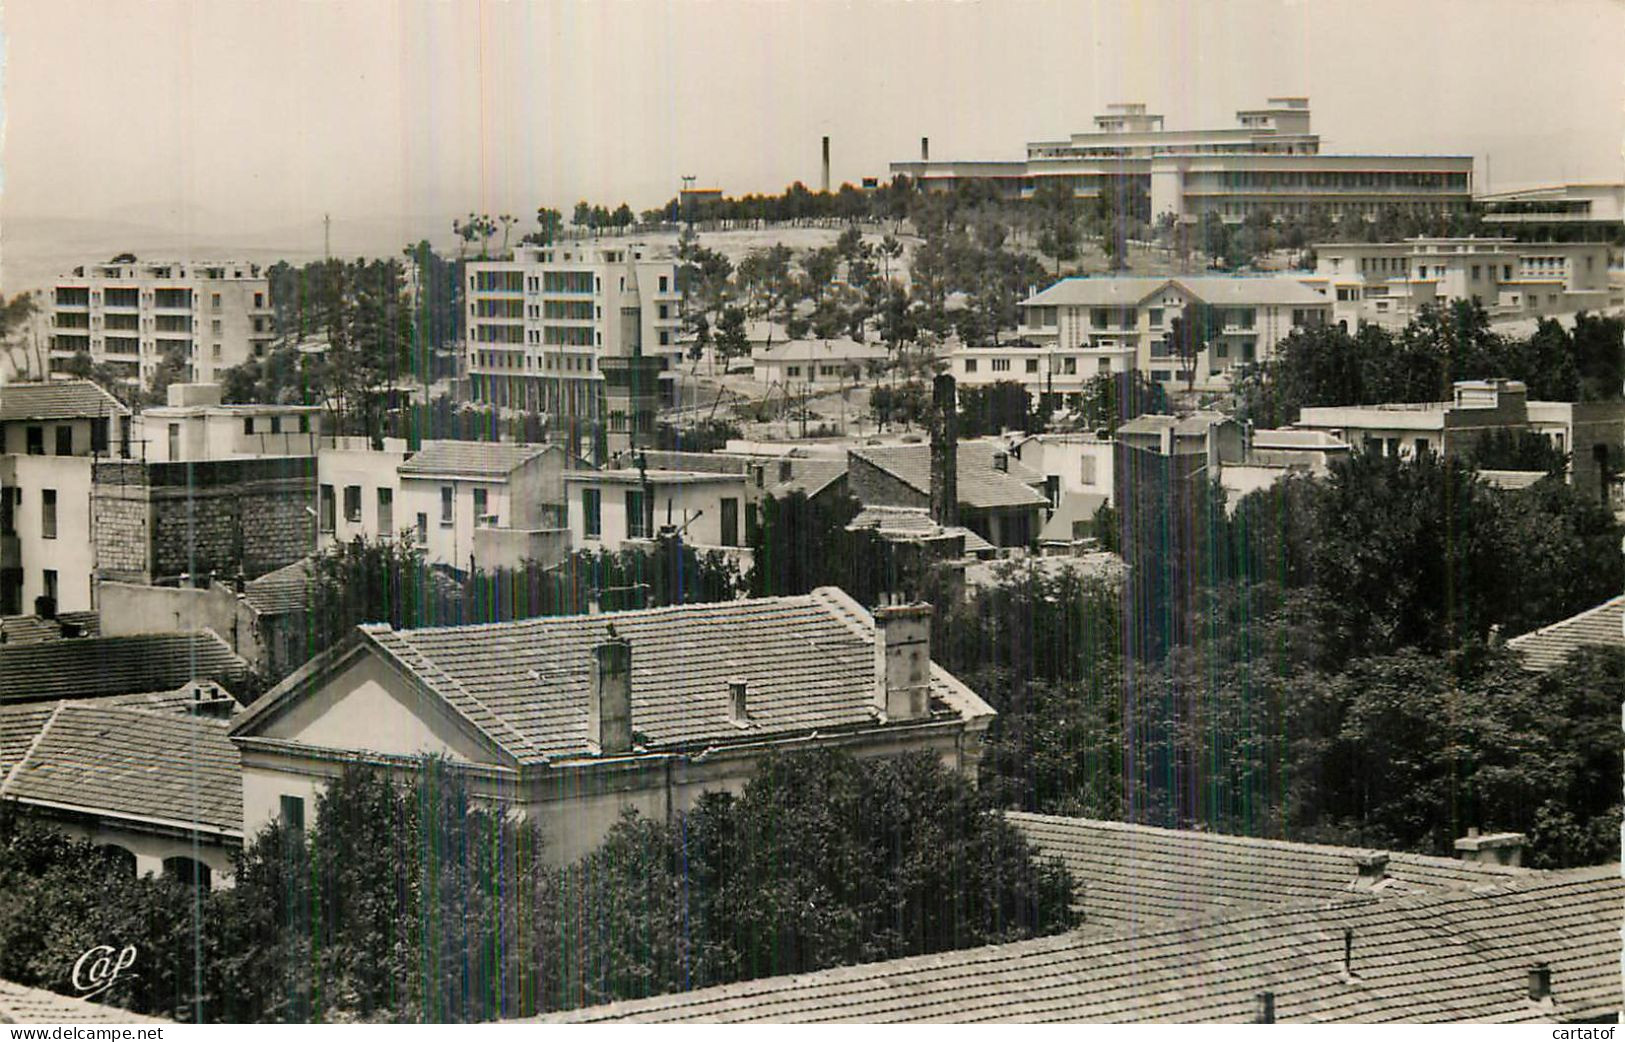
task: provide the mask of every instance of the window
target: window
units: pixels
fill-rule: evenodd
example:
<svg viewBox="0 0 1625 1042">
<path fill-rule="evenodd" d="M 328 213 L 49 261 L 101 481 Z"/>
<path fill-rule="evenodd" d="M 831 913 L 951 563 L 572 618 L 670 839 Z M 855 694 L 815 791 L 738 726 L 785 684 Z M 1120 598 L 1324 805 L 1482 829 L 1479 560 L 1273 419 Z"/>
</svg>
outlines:
<svg viewBox="0 0 1625 1042">
<path fill-rule="evenodd" d="M 331 534 L 335 528 L 335 520 L 336 506 L 334 485 L 324 484 L 319 487 L 319 504 L 318 509 L 319 531 Z"/>
<path fill-rule="evenodd" d="M 169 423 L 167 433 L 168 459 L 172 461 L 178 460 L 180 456 L 180 423 Z"/>
<path fill-rule="evenodd" d="M 301 414 L 298 419 L 298 430 L 300 434 L 309 433 L 310 429 L 310 420 L 309 415 Z"/>
<path fill-rule="evenodd" d="M 1154 329 L 1163 325 L 1164 312 L 1162 308 L 1151 308 L 1149 312 L 1150 318 L 1150 324 Z"/>
<path fill-rule="evenodd" d="M 1037 373 L 1039 370 L 1039 364 L 1038 359 L 1030 358 L 1025 361 L 1025 371 L 1028 373 Z"/>
<path fill-rule="evenodd" d="M 55 539 L 57 535 L 57 492 L 53 489 L 44 489 L 41 494 L 42 500 L 42 510 L 41 533 L 43 539 Z"/>
<path fill-rule="evenodd" d="M 348 523 L 359 524 L 362 520 L 362 490 L 360 485 L 349 485 L 344 488 L 344 514 Z"/>
<path fill-rule="evenodd" d="M 26 430 L 26 450 L 28 455 L 44 455 L 44 428 L 40 426 L 29 426 Z"/>
<path fill-rule="evenodd" d="M 1397 438 L 1387 438 L 1386 456 L 1393 458 L 1397 458 L 1400 454 L 1401 439 Z"/>
<path fill-rule="evenodd" d="M 447 526 L 454 524 L 454 486 L 441 486 L 440 490 L 441 496 L 441 506 L 440 525 Z"/>
<path fill-rule="evenodd" d="M 244 418 L 243 425 L 243 433 L 246 435 L 252 435 L 255 433 L 254 426 L 254 418 L 250 416 Z"/>
<path fill-rule="evenodd" d="M 597 489 L 588 488 L 582 490 L 583 529 L 585 538 L 597 538 L 601 536 L 601 492 Z"/>
<path fill-rule="evenodd" d="M 485 488 L 475 488 L 473 492 L 473 504 L 476 523 L 482 518 L 488 514 L 488 494 Z"/>
<path fill-rule="evenodd" d="M 382 537 L 389 537 L 393 535 L 393 489 L 381 487 L 377 491 L 377 524 L 378 534 Z"/>
<path fill-rule="evenodd" d="M 646 496 L 642 490 L 630 490 L 625 493 L 626 526 L 628 538 L 649 538 L 651 520 L 647 513 Z"/>
<path fill-rule="evenodd" d="M 1470 279 L 1473 281 L 1478 281 L 1481 277 L 1481 265 L 1472 265 L 1470 268 Z"/>
<path fill-rule="evenodd" d="M 427 514 L 421 512 L 416 515 L 416 528 L 417 542 L 421 545 L 427 541 L 428 529 L 428 525 Z"/>
<path fill-rule="evenodd" d="M 1229 345 L 1223 341 L 1218 341 L 1213 346 L 1213 353 L 1215 358 L 1227 358 L 1229 354 Z"/>
<path fill-rule="evenodd" d="M 106 453 L 109 448 L 109 421 L 105 418 L 96 418 L 91 421 L 90 434 L 90 449 L 92 453 Z"/>
<path fill-rule="evenodd" d="M 720 500 L 720 543 L 725 546 L 738 546 L 739 499 L 733 497 L 727 497 Z"/>
<path fill-rule="evenodd" d="M 282 418 L 279 416 L 274 416 L 270 418 L 270 433 L 274 435 L 281 433 Z"/>
<path fill-rule="evenodd" d="M 208 866 L 194 859 L 182 856 L 175 856 L 163 860 L 163 874 L 165 878 L 172 879 L 187 885 L 206 890 L 211 887 L 211 872 Z"/>
<path fill-rule="evenodd" d="M 255 292 L 253 299 L 253 305 L 256 309 L 264 307 L 264 296 L 263 292 Z"/>
<path fill-rule="evenodd" d="M 280 821 L 285 830 L 292 832 L 302 832 L 305 827 L 305 802 L 303 798 L 290 795 L 281 795 L 279 799 L 280 809 Z"/>
<path fill-rule="evenodd" d="M 668 276 L 662 275 L 658 279 L 658 290 L 662 293 L 668 292 L 668 287 L 669 283 Z"/>
<path fill-rule="evenodd" d="M 211 306 L 212 310 L 217 311 L 221 310 L 222 304 L 222 295 L 219 293 L 213 293 L 211 296 Z M 216 320 L 215 325 L 217 332 L 220 323 Z"/>
<path fill-rule="evenodd" d="M 1425 457 L 1430 452 L 1430 444 L 1428 438 L 1417 438 L 1414 443 L 1414 453 L 1417 458 Z"/>
<path fill-rule="evenodd" d="M 55 454 L 59 456 L 72 456 L 73 450 L 72 425 L 60 424 L 54 428 L 55 436 Z"/>
<path fill-rule="evenodd" d="M 58 600 L 59 587 L 57 570 L 47 569 L 42 572 L 42 581 L 44 596 L 49 599 L 54 607 Z"/>
<path fill-rule="evenodd" d="M 1092 456 L 1083 456 L 1080 462 L 1080 483 L 1090 487 L 1096 483 L 1096 459 Z"/>
<path fill-rule="evenodd" d="M 991 360 L 991 369 L 995 372 L 1007 372 L 1010 368 L 1010 359 L 1006 358 L 995 358 Z"/>
</svg>

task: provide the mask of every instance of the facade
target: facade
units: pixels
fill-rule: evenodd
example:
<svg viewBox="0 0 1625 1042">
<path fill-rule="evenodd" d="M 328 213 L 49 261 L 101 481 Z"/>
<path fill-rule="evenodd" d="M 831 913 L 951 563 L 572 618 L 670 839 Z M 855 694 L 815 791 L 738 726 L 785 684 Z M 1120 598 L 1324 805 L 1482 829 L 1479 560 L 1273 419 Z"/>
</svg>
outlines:
<svg viewBox="0 0 1625 1042">
<path fill-rule="evenodd" d="M 1015 548 L 1033 546 L 1051 503 L 1043 491 L 1046 480 L 987 441 L 955 442 L 941 461 L 933 460 L 933 446 L 923 444 L 853 448 L 848 455 L 848 484 L 851 492 L 865 508 L 880 506 L 927 508 L 938 523 L 950 527 L 962 526 L 996 547 Z M 933 501 L 946 493 L 942 486 L 952 484 L 953 513 L 944 512 L 944 504 Z M 946 483 L 939 474 L 950 471 L 954 476 Z"/>
<path fill-rule="evenodd" d="M 91 530 L 91 493 L 94 467 L 98 459 L 115 458 L 129 449 L 130 411 L 101 388 L 88 380 L 0 385 L 0 616 L 34 611 L 48 601 L 47 613 L 88 611 L 96 606 L 94 586 L 96 555 Z"/>
<path fill-rule="evenodd" d="M 641 354 L 674 368 L 683 360 L 679 340 L 681 299 L 674 260 L 657 258 L 654 251 L 636 243 L 566 242 L 544 246 L 520 246 L 511 260 L 470 262 L 466 269 L 466 358 L 472 399 L 559 416 L 598 418 L 604 414 L 601 360 L 607 357 L 627 358 Z"/>
<path fill-rule="evenodd" d="M 1194 387 L 1200 390 L 1225 390 L 1238 367 L 1268 359 L 1277 343 L 1294 330 L 1330 321 L 1331 309 L 1325 298 L 1293 278 L 1267 277 L 1182 276 L 1174 278 L 1116 277 L 1066 278 L 1024 301 L 1016 342 L 1009 345 L 959 348 L 951 354 L 951 372 L 960 383 L 976 386 L 1012 380 L 1022 382 L 1033 396 L 1044 396 L 1056 408 L 1078 408 L 1085 388 L 1098 375 L 1136 370 L 1171 389 L 1184 387 L 1191 371 L 1167 341 L 1172 322 L 1195 300 L 1221 311 L 1225 327 L 1195 358 Z"/>
<path fill-rule="evenodd" d="M 316 549 L 316 460 L 309 456 L 232 458 L 193 462 L 93 461 L 89 520 L 97 575 L 114 581 L 162 585 L 212 574 L 225 579 L 252 579 L 297 561 Z"/>
<path fill-rule="evenodd" d="M 1332 302 L 1332 319 L 1351 331 L 1364 322 L 1398 329 L 1413 320 L 1424 305 L 1476 298 L 1494 319 L 1523 318 L 1606 308 L 1610 303 L 1609 248 L 1606 244 L 1582 242 L 1520 242 L 1505 238 L 1417 238 L 1395 243 L 1332 243 L 1316 245 L 1316 273 L 1301 280 Z"/>
<path fill-rule="evenodd" d="M 1479 195 L 1478 201 L 1484 208 L 1484 222 L 1501 233 L 1523 240 L 1556 239 L 1566 241 L 1579 239 L 1620 244 L 1625 237 L 1625 183 L 1574 183 Z"/>
<path fill-rule="evenodd" d="M 1570 454 L 1568 483 L 1598 496 L 1602 503 L 1617 510 L 1625 503 L 1620 481 L 1625 454 L 1625 404 L 1618 402 L 1529 402 L 1524 384 L 1509 380 L 1456 382 L 1452 401 L 1437 403 L 1408 403 L 1367 406 L 1304 408 L 1294 428 L 1305 431 L 1319 431 L 1362 451 L 1406 459 L 1430 452 L 1449 456 L 1472 449 L 1483 435 L 1500 430 L 1527 430 L 1546 436 L 1558 450 Z"/>
<path fill-rule="evenodd" d="M 1107 112 L 1095 117 L 1095 130 L 1073 134 L 1069 139 L 1028 143 L 1025 161 L 911 161 L 891 163 L 891 174 L 909 176 L 927 190 L 944 190 L 966 182 L 989 183 L 1004 195 L 1028 198 L 1045 181 L 1060 181 L 1083 199 L 1136 188 L 1148 194 L 1152 220 L 1166 214 L 1188 221 L 1213 212 L 1228 221 L 1240 221 L 1255 213 L 1295 217 L 1317 212 L 1336 220 L 1348 215 L 1372 217 L 1388 206 L 1419 213 L 1465 212 L 1472 198 L 1473 156 L 1322 154 L 1319 137 L 1311 132 L 1307 97 L 1271 98 L 1263 109 L 1237 111 L 1235 127 L 1211 130 L 1170 131 L 1140 103 L 1110 105 Z"/>
<path fill-rule="evenodd" d="M 222 404 L 220 384 L 171 384 L 167 390 L 167 405 L 146 408 L 134 421 L 132 454 L 149 462 L 183 462 L 252 457 L 314 456 L 320 439 L 322 406 Z"/>
<path fill-rule="evenodd" d="M 57 280 L 52 301 L 50 358 L 53 371 L 83 351 L 95 362 L 110 365 L 130 384 L 146 386 L 164 357 L 174 354 L 185 361 L 189 380 L 212 382 L 220 371 L 264 354 L 274 334 L 269 282 L 257 265 L 241 262 L 140 261 L 125 259 L 82 266 Z"/>
<path fill-rule="evenodd" d="M 684 543 L 700 551 L 719 550 L 734 556 L 746 570 L 757 514 L 746 474 L 670 469 L 623 467 L 598 471 L 578 471 L 565 474 L 571 547 L 576 549 L 614 551 L 640 546 L 647 548 L 657 535 L 669 530 L 678 534 Z"/>
<path fill-rule="evenodd" d="M 705 791 L 738 791 L 753 774 L 758 758 L 777 748 L 839 747 L 865 757 L 931 750 L 953 768 L 973 774 L 992 710 L 954 677 L 930 661 L 930 608 L 921 604 L 868 612 L 838 589 L 824 588 L 805 595 L 451 628 L 396 631 L 386 626 L 367 626 L 262 697 L 231 729 L 242 756 L 244 828 L 251 833 L 276 818 L 307 820 L 322 785 L 356 760 L 409 772 L 431 754 L 446 756 L 467 777 L 474 796 L 509 806 L 543 826 L 549 857 L 565 863 L 594 848 L 627 806 L 656 821 L 688 807 Z"/>
<path fill-rule="evenodd" d="M 393 538 L 414 525 L 415 518 L 400 509 L 400 479 L 396 469 L 411 456 L 404 439 L 386 439 L 378 448 L 366 437 L 338 436 L 321 440 L 317 457 L 317 482 L 320 496 L 319 512 L 329 511 L 328 515 L 318 517 L 321 542 L 323 548 L 361 538 L 371 542 Z"/>
<path fill-rule="evenodd" d="M 557 555 L 565 525 L 564 474 L 574 459 L 559 445 L 450 441 L 429 441 L 394 468 L 400 494 L 387 512 L 393 513 L 392 531 L 411 525 L 418 545 L 425 548 L 430 561 L 461 569 L 513 567 L 533 545 L 544 561 Z M 367 486 L 322 484 L 318 510 L 323 532 L 335 532 L 339 510 L 351 525 L 366 521 Z M 381 496 L 388 479 L 372 476 L 375 517 L 385 512 Z M 381 525 L 372 538 L 385 531 Z"/>
</svg>

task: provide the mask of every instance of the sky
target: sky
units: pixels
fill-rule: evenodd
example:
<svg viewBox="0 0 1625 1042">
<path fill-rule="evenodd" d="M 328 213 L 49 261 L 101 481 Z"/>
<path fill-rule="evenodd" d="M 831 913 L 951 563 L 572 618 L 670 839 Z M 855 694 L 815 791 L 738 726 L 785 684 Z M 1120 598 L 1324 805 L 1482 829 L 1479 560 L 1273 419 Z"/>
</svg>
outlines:
<svg viewBox="0 0 1625 1042">
<path fill-rule="evenodd" d="M 528 229 L 539 204 L 569 210 L 577 198 L 645 210 L 671 197 L 685 174 L 734 194 L 819 182 L 819 137 L 830 135 L 834 183 L 886 175 L 888 162 L 916 157 L 920 136 L 930 136 L 932 158 L 1021 158 L 1025 141 L 1067 136 L 1112 101 L 1144 101 L 1173 128 L 1232 125 L 1234 111 L 1279 95 L 1308 95 L 1323 151 L 1473 153 L 1495 189 L 1566 180 L 1625 180 L 1625 2 L 1611 0 L 1275 0 L 657 0 L 513 2 L 385 0 L 4 0 L 4 138 L 0 156 L 0 291 L 77 250 L 320 249 L 323 214 L 332 215 L 335 253 L 385 248 L 428 233 L 449 244 L 451 217 L 471 211 L 515 214 Z"/>
</svg>

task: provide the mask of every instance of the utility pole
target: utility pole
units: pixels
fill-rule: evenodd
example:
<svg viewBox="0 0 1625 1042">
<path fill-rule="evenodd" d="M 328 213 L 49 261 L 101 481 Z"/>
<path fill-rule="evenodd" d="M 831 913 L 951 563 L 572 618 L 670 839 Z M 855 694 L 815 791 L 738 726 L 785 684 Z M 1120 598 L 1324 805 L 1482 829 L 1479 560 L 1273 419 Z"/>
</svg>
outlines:
<svg viewBox="0 0 1625 1042">
<path fill-rule="evenodd" d="M 323 224 L 324 222 L 324 261 L 331 260 L 330 239 L 330 215 L 324 213 Z"/>
</svg>

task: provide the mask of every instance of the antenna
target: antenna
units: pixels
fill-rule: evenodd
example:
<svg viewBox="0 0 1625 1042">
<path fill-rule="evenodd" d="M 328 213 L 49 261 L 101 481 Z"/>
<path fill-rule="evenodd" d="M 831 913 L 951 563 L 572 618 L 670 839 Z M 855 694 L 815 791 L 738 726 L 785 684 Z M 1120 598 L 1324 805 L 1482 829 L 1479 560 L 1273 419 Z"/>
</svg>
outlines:
<svg viewBox="0 0 1625 1042">
<path fill-rule="evenodd" d="M 324 213 L 323 223 L 324 225 L 324 260 L 331 260 L 330 239 L 330 226 L 331 222 L 330 215 Z"/>
</svg>

